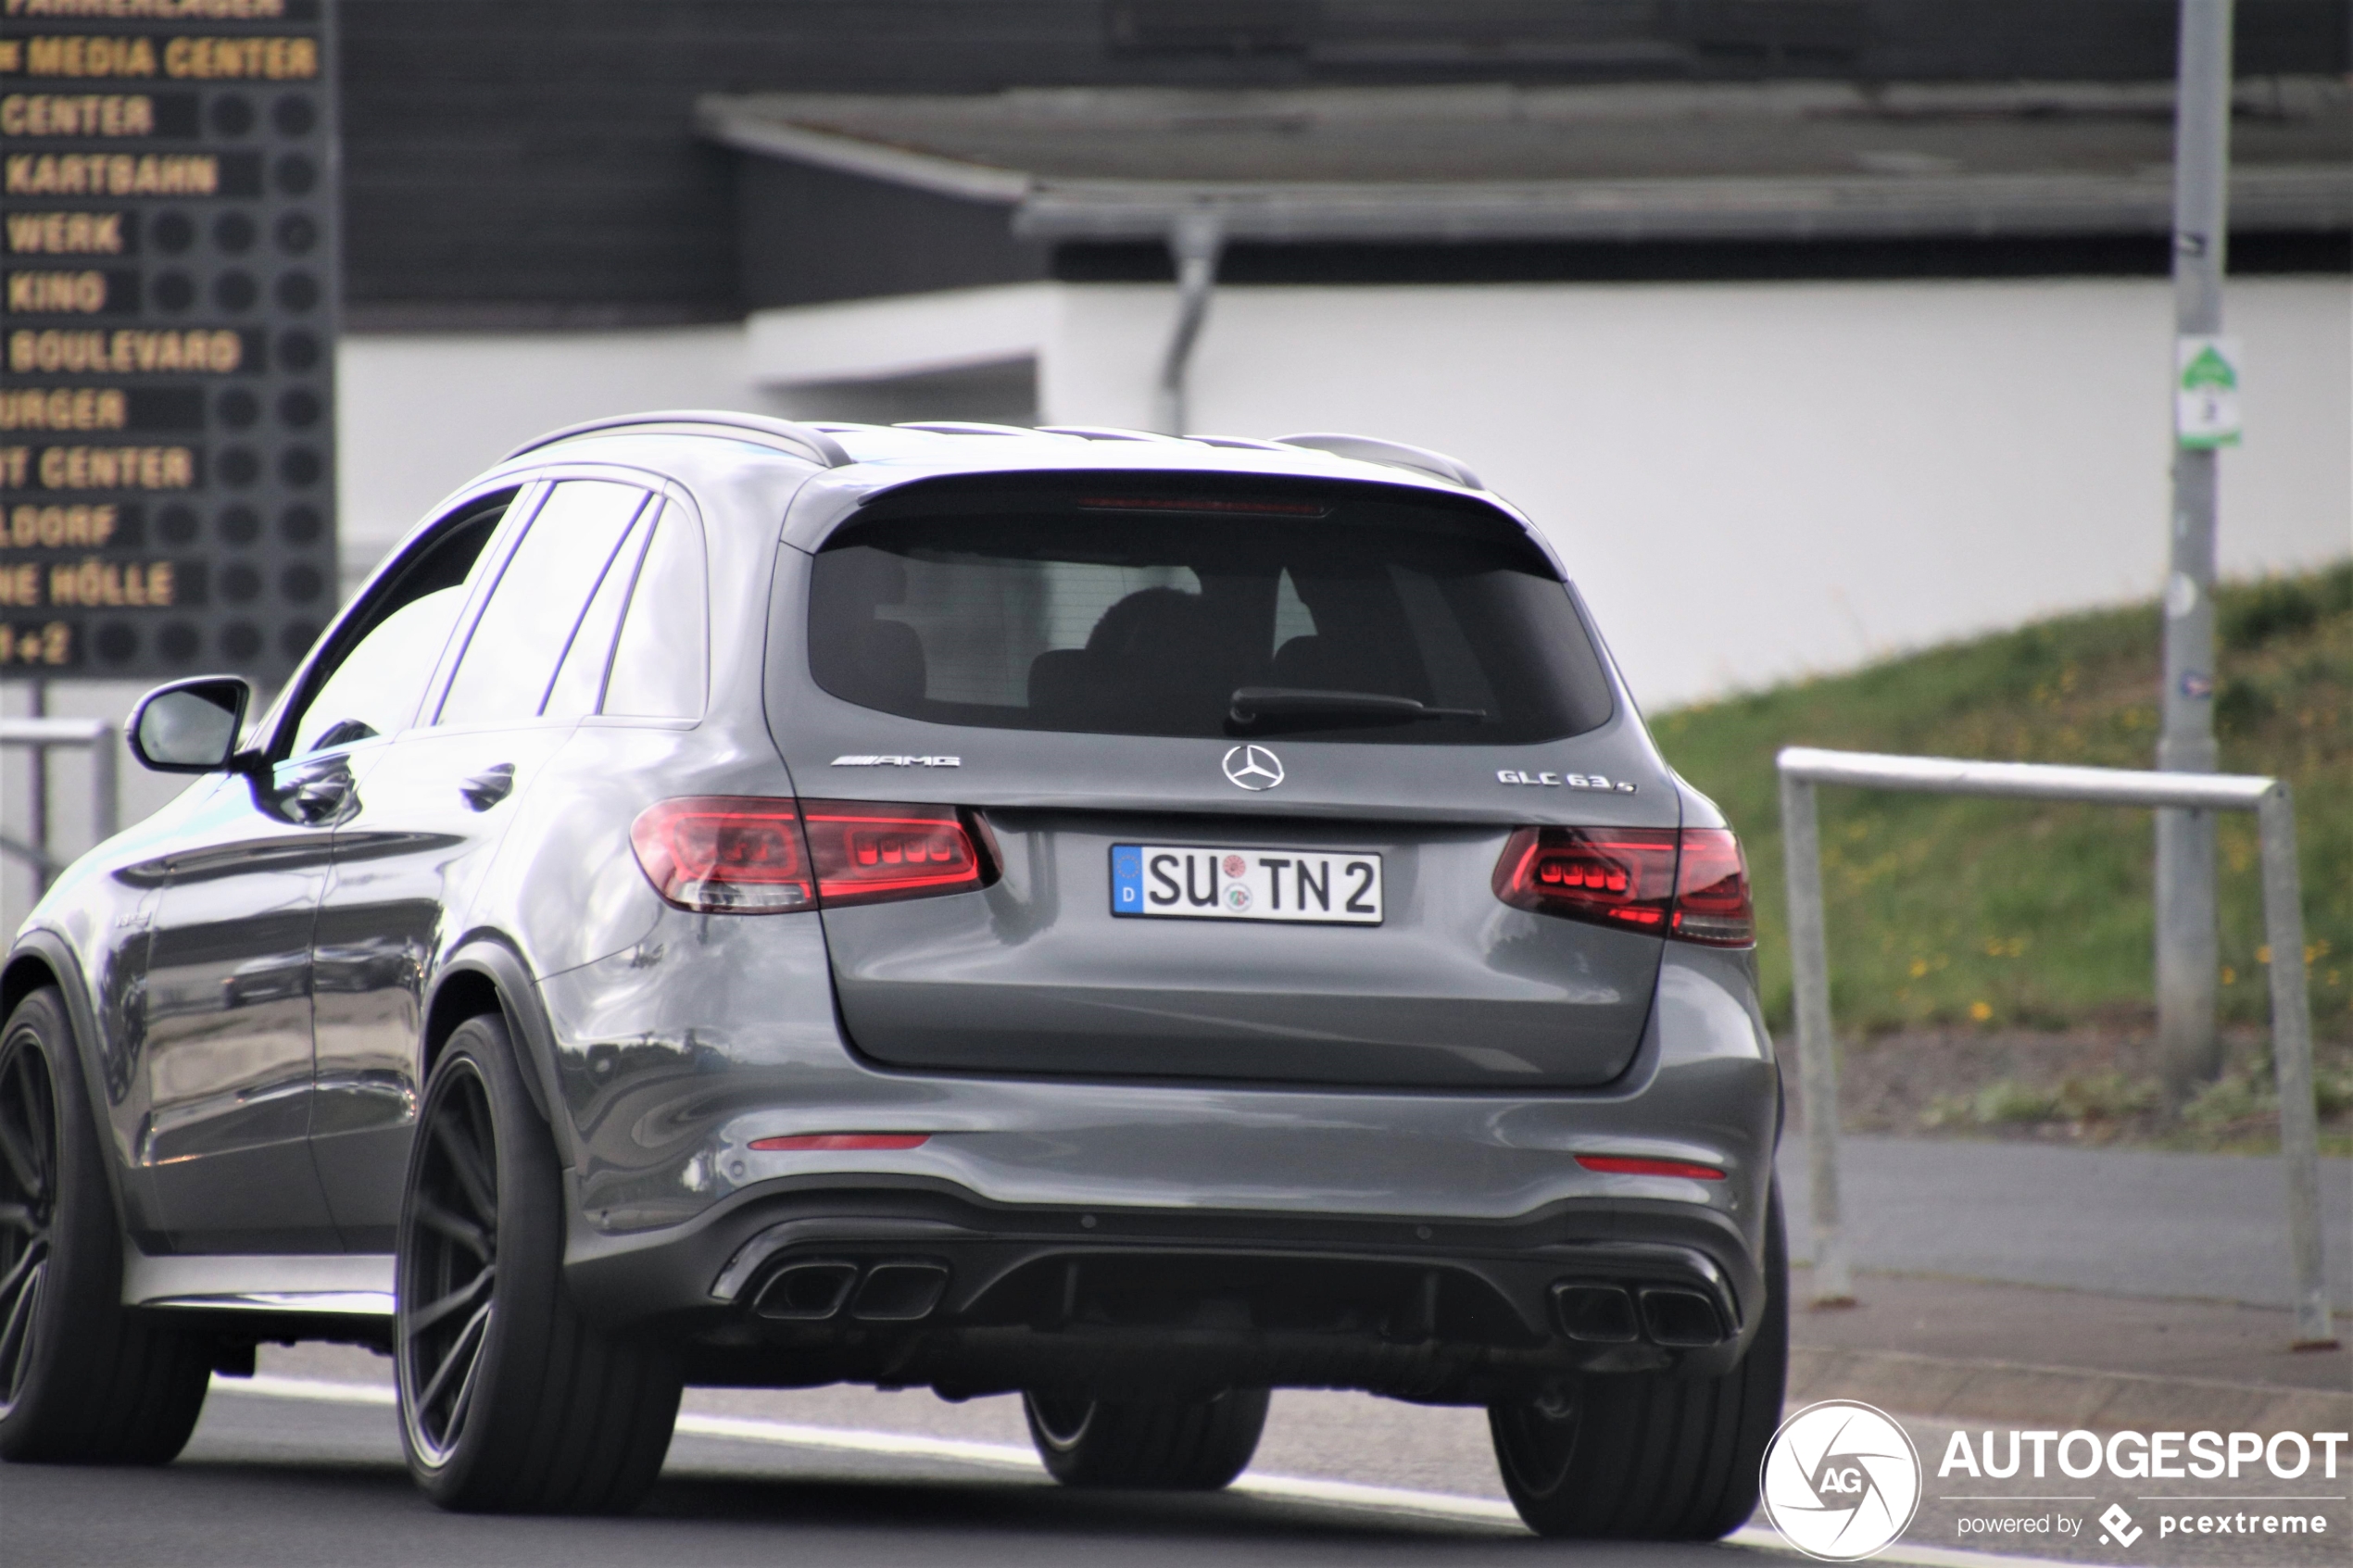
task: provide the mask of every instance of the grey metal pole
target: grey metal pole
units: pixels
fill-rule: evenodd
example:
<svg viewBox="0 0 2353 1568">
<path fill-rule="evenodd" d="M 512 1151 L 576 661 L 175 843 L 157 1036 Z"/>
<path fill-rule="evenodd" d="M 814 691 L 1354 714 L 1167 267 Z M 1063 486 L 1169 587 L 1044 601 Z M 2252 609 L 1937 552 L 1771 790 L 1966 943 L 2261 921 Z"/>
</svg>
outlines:
<svg viewBox="0 0 2353 1568">
<path fill-rule="evenodd" d="M 102 734 L 94 739 L 89 747 L 89 774 L 92 796 L 92 827 L 94 843 L 102 843 L 117 834 L 119 822 L 118 746 L 120 743 L 119 730 L 109 724 Z"/>
<path fill-rule="evenodd" d="M 2258 805 L 2271 989 L 2272 1048 L 2295 1273 L 2296 1348 L 2334 1348 L 2323 1263 L 2312 1043 L 2293 806 L 2289 787 L 2282 781 Z"/>
<path fill-rule="evenodd" d="M 2176 100 L 2173 274 L 2177 336 L 2215 334 L 2221 330 L 2227 224 L 2228 133 L 2232 75 L 2232 0 L 2181 0 Z M 2161 1066 L 2169 1092 L 2176 1103 L 2221 1070 L 2221 1048 L 2216 1025 L 2218 967 L 2215 819 L 2209 811 L 2163 808 L 2157 813 L 2156 977 Z M 2164 598 L 2164 646 L 2158 769 L 2170 771 L 2213 771 L 2219 761 L 2213 729 L 2217 452 L 2175 443 L 2170 571 Z"/>
<path fill-rule="evenodd" d="M 1839 1115 L 1838 1076 L 1831 1014 L 1815 784 L 1783 771 L 1780 781 L 1794 1010 L 1808 1165 L 1813 1239 L 1813 1305 L 1845 1306 L 1854 1304 L 1852 1274 L 1842 1224 L 1838 1169 Z"/>
<path fill-rule="evenodd" d="M 32 866 L 35 902 L 46 892 L 54 877 L 53 862 L 48 859 L 49 833 L 47 746 L 35 742 L 29 748 L 28 821 L 27 834 L 30 845 L 44 859 Z M 28 716 L 38 719 L 46 716 L 46 682 L 36 678 L 28 684 Z"/>
<path fill-rule="evenodd" d="M 1208 310 L 1223 241 L 1221 220 L 1213 210 L 1187 212 L 1176 221 L 1167 238 L 1176 267 L 1179 295 L 1177 318 L 1160 369 L 1156 391 L 1154 422 L 1161 433 L 1183 435 L 1189 421 L 1188 380 L 1190 358 Z"/>
</svg>

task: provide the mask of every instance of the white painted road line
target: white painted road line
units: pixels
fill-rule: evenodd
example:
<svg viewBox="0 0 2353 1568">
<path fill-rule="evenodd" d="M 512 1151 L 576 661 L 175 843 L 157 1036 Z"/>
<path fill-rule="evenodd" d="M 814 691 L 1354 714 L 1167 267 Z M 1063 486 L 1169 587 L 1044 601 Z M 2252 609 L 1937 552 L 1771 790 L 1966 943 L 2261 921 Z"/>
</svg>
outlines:
<svg viewBox="0 0 2353 1568">
<path fill-rule="evenodd" d="M 1042 1466 L 1030 1447 L 907 1434 L 818 1426 L 759 1418 L 725 1417 L 681 1413 L 675 1428 L 681 1435 L 840 1451 L 959 1461 L 1043 1475 Z M 1247 1474 L 1237 1480 L 1229 1490 L 1268 1499 L 1415 1514 L 1526 1531 L 1510 1504 L 1491 1499 L 1311 1478 Z M 245 1378 L 214 1378 L 216 1393 L 385 1408 L 396 1405 L 395 1390 L 387 1386 L 258 1374 Z M 2075 1568 L 2052 1562 L 1993 1555 L 1906 1543 L 1892 1547 L 1872 1561 L 1914 1568 Z M 1794 1555 L 1793 1549 L 1775 1531 L 1752 1525 L 1732 1533 L 1727 1543 Z"/>
</svg>

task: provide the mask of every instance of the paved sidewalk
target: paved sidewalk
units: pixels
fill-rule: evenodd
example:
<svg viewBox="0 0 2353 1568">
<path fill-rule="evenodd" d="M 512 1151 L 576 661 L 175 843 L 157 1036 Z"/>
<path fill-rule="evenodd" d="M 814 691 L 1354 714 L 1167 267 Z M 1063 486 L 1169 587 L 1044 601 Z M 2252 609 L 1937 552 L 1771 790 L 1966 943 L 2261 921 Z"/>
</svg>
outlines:
<svg viewBox="0 0 2353 1568">
<path fill-rule="evenodd" d="M 2273 1158 L 2049 1147 L 2025 1143 L 1849 1135 L 1842 1140 L 1842 1192 L 1852 1262 L 1855 1267 L 2134 1297 L 2188 1298 L 2283 1308 L 2291 1303 L 2291 1270 L 2282 1164 Z M 2353 1311 L 2353 1160 L 2322 1160 L 2323 1233 L 2332 1297 L 2340 1314 Z M 1784 1138 L 1779 1166 L 1793 1259 L 1811 1258 L 1812 1237 L 1803 1139 L 1793 1133 Z"/>
<path fill-rule="evenodd" d="M 2353 1351 L 2291 1351 L 2291 1312 L 2218 1302 L 2120 1296 L 1919 1275 L 1858 1273 L 1853 1309 L 1812 1309 L 1810 1269 L 1793 1275 L 1792 1406 L 1829 1397 L 1856 1399 L 1908 1415 L 2070 1427 L 2158 1429 L 2345 1430 L 2353 1425 Z M 2339 1321 L 2339 1339 L 2353 1345 L 2353 1324 Z"/>
</svg>

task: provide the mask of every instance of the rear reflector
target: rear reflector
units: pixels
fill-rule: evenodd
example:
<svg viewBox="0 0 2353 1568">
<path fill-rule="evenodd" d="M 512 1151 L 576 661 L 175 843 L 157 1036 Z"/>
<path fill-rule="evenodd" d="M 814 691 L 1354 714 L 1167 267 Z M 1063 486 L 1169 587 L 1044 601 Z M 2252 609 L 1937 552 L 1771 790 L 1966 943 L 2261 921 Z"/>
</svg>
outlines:
<svg viewBox="0 0 2353 1568">
<path fill-rule="evenodd" d="M 1646 1158 L 1580 1154 L 1576 1157 L 1577 1163 L 1584 1169 L 1600 1173 L 1669 1176 L 1705 1181 L 1726 1180 L 1726 1173 L 1719 1169 L 1692 1162 Z"/>
<path fill-rule="evenodd" d="M 755 1151 L 823 1151 L 909 1149 L 922 1146 L 929 1138 L 929 1134 L 883 1133 L 832 1133 L 769 1136 L 754 1140 L 748 1147 Z"/>
<path fill-rule="evenodd" d="M 1744 861 L 1736 837 L 1725 829 L 1527 828 L 1513 833 L 1493 872 L 1492 889 L 1503 902 L 1529 910 L 1715 946 L 1747 947 L 1755 938 Z"/>
<path fill-rule="evenodd" d="M 761 797 L 698 797 L 666 800 L 644 809 L 632 825 L 631 841 L 641 867 L 661 896 L 674 907 L 703 912 L 767 913 L 961 892 L 986 884 L 986 866 L 972 832 L 954 807 Z"/>
</svg>

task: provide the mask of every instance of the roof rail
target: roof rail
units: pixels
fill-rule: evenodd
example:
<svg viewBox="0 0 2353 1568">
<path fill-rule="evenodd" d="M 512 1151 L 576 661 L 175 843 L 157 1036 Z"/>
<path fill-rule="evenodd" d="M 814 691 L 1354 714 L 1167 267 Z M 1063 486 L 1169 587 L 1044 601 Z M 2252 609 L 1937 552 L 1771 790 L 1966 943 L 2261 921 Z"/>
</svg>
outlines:
<svg viewBox="0 0 2353 1568">
<path fill-rule="evenodd" d="M 650 433 L 723 433 L 734 437 L 761 436 L 825 468 L 845 467 L 855 461 L 837 441 L 815 427 L 768 417 L 726 410 L 663 410 L 600 419 L 563 427 L 519 445 L 506 455 L 505 461 L 566 440 L 604 432 L 641 430 Z"/>
<path fill-rule="evenodd" d="M 1374 437 L 1333 433 L 1304 433 L 1274 438 L 1284 445 L 1326 452 L 1335 456 L 1414 470 L 1469 489 L 1487 489 L 1477 474 L 1458 460 L 1431 450 Z"/>
<path fill-rule="evenodd" d="M 1187 433 L 1186 440 L 1214 447 L 1268 451 L 1280 451 L 1284 449 L 1282 444 L 1269 439 L 1198 433 Z"/>
<path fill-rule="evenodd" d="M 1063 425 L 1049 427 L 1038 427 L 1038 433 L 1079 437 L 1089 440 L 1159 443 L 1182 442 L 1184 438 L 1161 433 L 1124 428 L 1088 425 Z"/>
<path fill-rule="evenodd" d="M 1030 428 L 976 421 L 927 420 L 924 421 L 900 421 L 890 428 L 954 435 L 1007 436 L 1026 437 L 1041 433 Z"/>
</svg>

